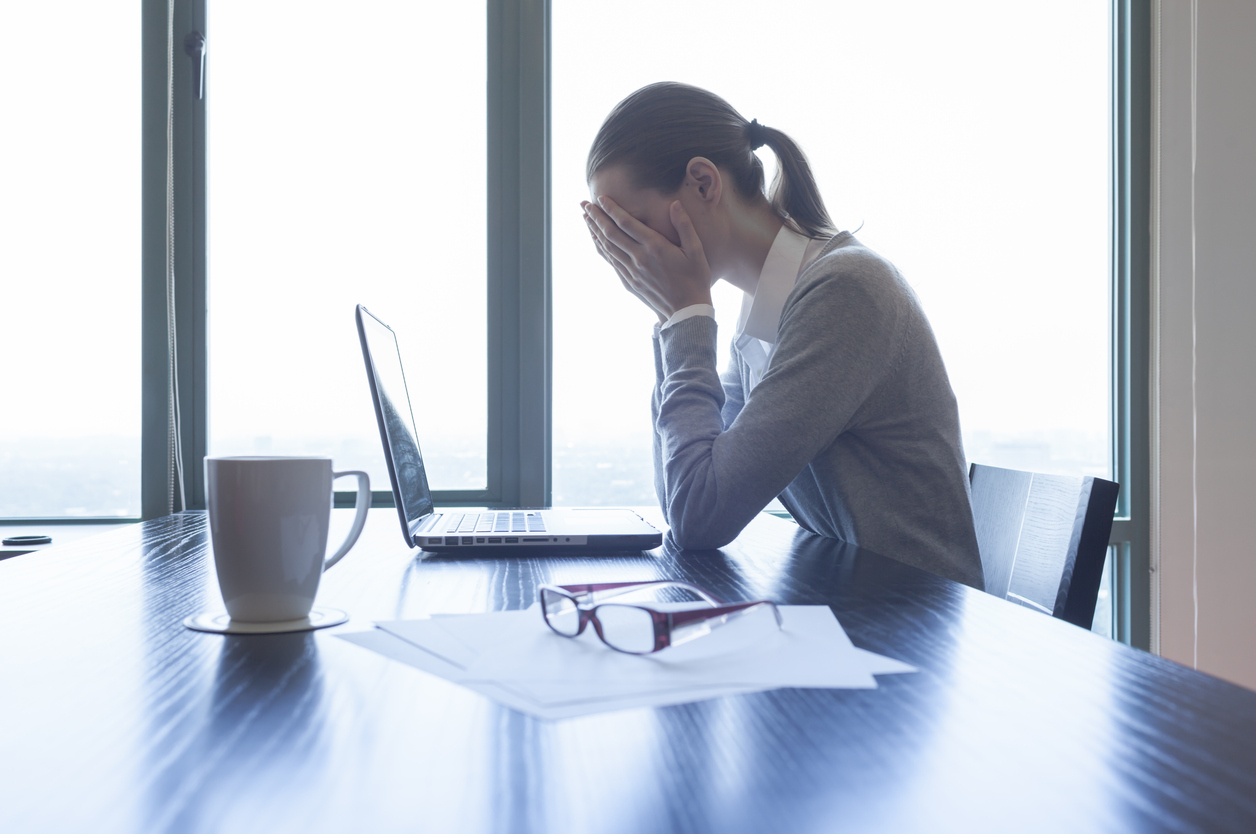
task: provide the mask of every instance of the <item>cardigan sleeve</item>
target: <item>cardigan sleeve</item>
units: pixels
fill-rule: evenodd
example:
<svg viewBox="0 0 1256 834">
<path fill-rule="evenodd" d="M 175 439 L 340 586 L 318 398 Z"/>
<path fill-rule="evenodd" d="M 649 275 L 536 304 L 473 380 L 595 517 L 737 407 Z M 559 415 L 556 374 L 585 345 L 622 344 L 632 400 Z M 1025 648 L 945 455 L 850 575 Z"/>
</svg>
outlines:
<svg viewBox="0 0 1256 834">
<path fill-rule="evenodd" d="M 901 308 L 873 275 L 836 275 L 796 288 L 782 314 L 777 348 L 767 372 L 729 425 L 724 426 L 725 390 L 715 372 L 715 326 L 711 319 L 696 318 L 680 322 L 659 335 L 662 382 L 655 397 L 656 467 L 661 463 L 663 508 L 677 543 L 686 548 L 717 548 L 729 542 L 824 449 L 852 425 L 858 411 L 891 371 L 906 334 Z"/>
<path fill-rule="evenodd" d="M 660 330 L 655 328 L 653 340 L 653 349 L 656 376 L 651 401 L 652 449 L 654 484 L 656 495 L 665 514 L 667 510 L 666 499 L 665 470 L 662 459 L 662 437 L 659 430 L 658 417 L 661 404 L 664 375 L 662 354 L 659 337 Z M 724 398 L 724 404 L 721 410 L 721 419 L 724 430 L 732 424 L 744 406 L 743 386 L 739 358 L 730 340 L 730 355 L 728 367 L 721 379 Z"/>
<path fill-rule="evenodd" d="M 655 382 L 651 398 L 652 449 L 654 485 L 657 498 L 666 518 L 666 491 L 661 453 L 661 438 L 658 427 L 658 414 L 661 403 L 662 387 L 664 377 L 662 356 L 660 342 L 660 330 L 656 325 L 653 337 L 653 351 L 655 366 Z"/>
</svg>

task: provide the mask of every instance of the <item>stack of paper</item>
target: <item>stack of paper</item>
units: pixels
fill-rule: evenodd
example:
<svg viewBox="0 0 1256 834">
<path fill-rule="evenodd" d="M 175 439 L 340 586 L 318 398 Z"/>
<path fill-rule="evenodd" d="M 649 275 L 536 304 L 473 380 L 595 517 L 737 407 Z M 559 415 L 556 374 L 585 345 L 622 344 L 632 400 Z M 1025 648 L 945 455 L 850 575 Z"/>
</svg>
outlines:
<svg viewBox="0 0 1256 834">
<path fill-rule="evenodd" d="M 435 615 L 426 619 L 379 622 L 375 631 L 339 635 L 346 640 L 470 688 L 509 707 L 542 718 L 555 719 L 630 708 L 684 703 L 726 695 L 789 687 L 820 688 L 876 688 L 874 675 L 916 671 L 906 664 L 854 647 L 828 606 L 780 606 L 784 626 L 778 629 L 767 609 L 734 620 L 696 640 L 649 655 L 635 656 L 613 651 L 599 641 L 592 626 L 576 639 L 556 635 L 545 623 L 536 605 L 527 610 L 466 615 Z"/>
</svg>

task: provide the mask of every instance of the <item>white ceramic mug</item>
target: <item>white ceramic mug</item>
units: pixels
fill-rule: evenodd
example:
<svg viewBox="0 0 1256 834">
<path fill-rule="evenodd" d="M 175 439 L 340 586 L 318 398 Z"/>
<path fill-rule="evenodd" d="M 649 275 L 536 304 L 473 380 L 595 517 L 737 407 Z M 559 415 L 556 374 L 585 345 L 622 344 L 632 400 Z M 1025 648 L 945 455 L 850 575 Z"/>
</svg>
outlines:
<svg viewBox="0 0 1256 834">
<path fill-rule="evenodd" d="M 364 526 L 371 500 L 369 478 L 364 471 L 333 472 L 331 459 L 324 457 L 205 457 L 206 493 L 214 560 L 225 606 L 232 620 L 242 622 L 276 622 L 302 619 L 309 615 L 323 571 L 340 560 L 356 542 Z M 355 520 L 344 544 L 325 561 L 334 478 L 351 475 L 358 477 Z"/>
</svg>

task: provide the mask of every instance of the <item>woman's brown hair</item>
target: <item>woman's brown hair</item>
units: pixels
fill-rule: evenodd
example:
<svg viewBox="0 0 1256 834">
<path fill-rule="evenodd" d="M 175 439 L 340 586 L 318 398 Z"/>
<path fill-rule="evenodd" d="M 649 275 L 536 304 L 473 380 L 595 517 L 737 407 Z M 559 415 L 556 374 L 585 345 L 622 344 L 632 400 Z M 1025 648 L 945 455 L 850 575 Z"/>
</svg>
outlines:
<svg viewBox="0 0 1256 834">
<path fill-rule="evenodd" d="M 771 148 L 778 159 L 777 172 L 767 197 L 774 211 L 794 230 L 811 238 L 832 235 L 835 230 L 820 195 L 806 157 L 796 143 L 781 131 L 748 121 L 721 97 L 697 87 L 674 82 L 660 82 L 641 88 L 620 102 L 605 119 L 590 149 L 586 169 L 587 180 L 606 167 L 623 164 L 638 187 L 655 189 L 665 194 L 674 194 L 682 185 L 690 159 L 701 156 L 707 158 L 731 176 L 738 195 L 753 201 L 764 194 L 764 167 L 753 150 L 763 144 Z"/>
</svg>

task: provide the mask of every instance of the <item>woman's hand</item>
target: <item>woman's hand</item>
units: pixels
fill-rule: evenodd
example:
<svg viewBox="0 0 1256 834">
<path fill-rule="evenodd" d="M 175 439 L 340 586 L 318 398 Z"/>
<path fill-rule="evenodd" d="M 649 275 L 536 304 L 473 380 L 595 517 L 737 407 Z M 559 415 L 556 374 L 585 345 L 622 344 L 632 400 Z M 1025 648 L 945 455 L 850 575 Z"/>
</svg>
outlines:
<svg viewBox="0 0 1256 834">
<path fill-rule="evenodd" d="M 586 201 L 581 203 L 584 213 L 584 219 L 589 228 L 592 239 L 599 254 L 604 259 L 612 266 L 625 289 L 634 295 L 659 316 L 659 324 L 665 323 L 670 316 L 656 309 L 648 299 L 637 292 L 629 281 L 628 272 L 610 253 L 589 213 L 589 208 L 592 204 Z"/>
<path fill-rule="evenodd" d="M 699 238 L 688 215 L 678 200 L 670 205 L 670 218 L 681 242 L 680 247 L 673 245 L 668 239 L 634 218 L 608 197 L 602 197 L 599 204 L 583 203 L 586 219 L 600 254 L 613 266 L 625 287 L 659 315 L 662 322 L 677 311 L 694 304 L 711 304 L 711 273 Z"/>
</svg>

